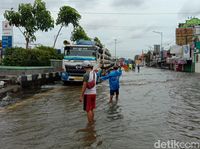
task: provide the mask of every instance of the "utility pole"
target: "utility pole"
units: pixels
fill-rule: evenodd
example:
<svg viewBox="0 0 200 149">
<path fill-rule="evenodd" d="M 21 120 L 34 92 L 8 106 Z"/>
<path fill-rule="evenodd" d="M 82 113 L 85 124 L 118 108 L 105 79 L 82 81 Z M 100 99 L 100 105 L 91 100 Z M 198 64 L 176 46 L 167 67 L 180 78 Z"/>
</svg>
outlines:
<svg viewBox="0 0 200 149">
<path fill-rule="evenodd" d="M 161 36 L 161 51 L 163 50 L 163 46 L 162 48 L 163 44 L 163 32 L 160 32 Z"/>
</svg>

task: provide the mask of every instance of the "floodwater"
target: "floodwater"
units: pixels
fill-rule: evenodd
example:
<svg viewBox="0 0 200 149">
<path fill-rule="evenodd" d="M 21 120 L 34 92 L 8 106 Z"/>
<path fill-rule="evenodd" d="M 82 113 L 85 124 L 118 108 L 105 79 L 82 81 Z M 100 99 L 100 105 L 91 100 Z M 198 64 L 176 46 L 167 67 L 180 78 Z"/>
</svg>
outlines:
<svg viewBox="0 0 200 149">
<path fill-rule="evenodd" d="M 121 79 L 120 99 L 117 104 L 108 105 L 109 93 L 108 83 L 104 82 L 98 86 L 97 107 L 95 115 L 96 123 L 91 126 L 87 125 L 86 115 L 82 110 L 82 105 L 79 101 L 80 91 L 80 86 L 69 86 L 57 85 L 43 86 L 39 92 L 22 97 L 23 100 L 11 106 L 5 108 L 1 108 L 0 113 L 0 148 L 3 149 L 97 149 L 154 149 L 154 143 L 159 140 L 167 141 L 172 139 L 183 142 L 200 142 L 200 74 L 182 73 L 156 69 L 142 68 L 140 73 L 132 72 L 124 73 Z"/>
</svg>

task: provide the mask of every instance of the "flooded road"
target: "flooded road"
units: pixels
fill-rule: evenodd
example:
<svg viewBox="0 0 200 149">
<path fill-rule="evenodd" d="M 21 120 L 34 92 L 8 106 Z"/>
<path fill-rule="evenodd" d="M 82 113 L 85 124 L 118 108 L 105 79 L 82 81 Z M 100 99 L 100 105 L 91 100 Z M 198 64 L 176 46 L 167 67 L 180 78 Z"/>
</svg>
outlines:
<svg viewBox="0 0 200 149">
<path fill-rule="evenodd" d="M 82 104 L 78 103 L 81 86 L 65 86 L 59 85 L 45 86 L 37 94 L 27 97 L 22 101 L 16 104 L 0 110 L 0 149 L 91 149 L 153 149 L 155 142 L 159 140 L 166 141 L 174 139 L 175 140 L 185 142 L 200 142 L 200 75 L 196 74 L 182 73 L 156 69 L 142 68 L 140 73 L 130 72 L 124 73 L 121 79 L 120 99 L 117 105 L 108 105 L 109 95 L 109 90 L 107 81 L 98 86 L 97 107 L 95 115 L 96 123 L 92 126 L 87 126 L 86 114 L 82 110 Z"/>
</svg>

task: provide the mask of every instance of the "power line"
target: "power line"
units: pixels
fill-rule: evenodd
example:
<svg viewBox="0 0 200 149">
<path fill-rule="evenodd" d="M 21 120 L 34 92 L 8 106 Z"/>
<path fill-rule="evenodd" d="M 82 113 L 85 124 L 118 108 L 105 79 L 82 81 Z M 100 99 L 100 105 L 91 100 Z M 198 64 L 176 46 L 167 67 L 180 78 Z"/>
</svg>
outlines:
<svg viewBox="0 0 200 149">
<path fill-rule="evenodd" d="M 88 27 L 104 27 L 108 28 L 106 27 L 119 28 L 128 28 L 126 29 L 130 28 L 128 29 L 133 28 L 142 28 L 147 27 L 147 25 L 143 25 L 131 26 L 122 26 L 108 25 L 98 25 L 100 24 L 96 25 L 82 24 L 83 26 Z M 164 27 L 168 28 L 175 27 L 177 26 L 166 26 L 168 25 L 164 26 L 165 25 L 161 26 L 155 25 L 156 26 L 152 25 L 150 27 L 160 28 Z"/>
<path fill-rule="evenodd" d="M 193 15 L 191 14 L 195 15 L 199 15 L 200 13 L 200 12 L 80 12 L 81 14 L 96 15 L 139 15 L 137 16 L 142 15 Z"/>
</svg>

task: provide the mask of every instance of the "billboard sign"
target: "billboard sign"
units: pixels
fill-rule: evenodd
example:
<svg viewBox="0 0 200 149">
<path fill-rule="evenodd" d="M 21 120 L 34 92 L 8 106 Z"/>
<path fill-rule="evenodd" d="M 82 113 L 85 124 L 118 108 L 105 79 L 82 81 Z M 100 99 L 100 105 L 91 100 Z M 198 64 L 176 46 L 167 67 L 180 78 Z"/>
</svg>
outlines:
<svg viewBox="0 0 200 149">
<path fill-rule="evenodd" d="M 11 48 L 12 46 L 13 41 L 13 37 L 11 36 L 2 36 L 2 47 L 3 49 L 7 48 Z"/>
<path fill-rule="evenodd" d="M 183 48 L 183 57 L 187 59 L 188 61 L 190 58 L 190 46 L 188 45 L 184 45 Z"/>
<path fill-rule="evenodd" d="M 13 26 L 10 25 L 8 21 L 2 21 L 2 49 L 8 48 L 12 47 L 13 43 Z"/>
<path fill-rule="evenodd" d="M 8 21 L 2 21 L 2 36 L 12 36 L 13 34 L 13 26 L 10 26 Z"/>
</svg>

